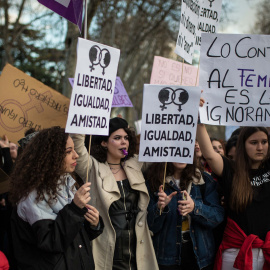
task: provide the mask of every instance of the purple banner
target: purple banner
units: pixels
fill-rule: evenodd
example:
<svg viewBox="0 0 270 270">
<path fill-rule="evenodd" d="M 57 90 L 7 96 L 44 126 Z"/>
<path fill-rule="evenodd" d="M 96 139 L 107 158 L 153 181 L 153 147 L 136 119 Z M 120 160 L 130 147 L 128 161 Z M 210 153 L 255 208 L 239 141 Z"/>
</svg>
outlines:
<svg viewBox="0 0 270 270">
<path fill-rule="evenodd" d="M 128 96 L 128 95 L 120 78 L 121 77 L 116 77 L 116 81 L 115 85 L 114 94 L 113 98 L 112 107 L 133 107 L 133 105 L 131 101 Z M 69 81 L 72 87 L 73 87 L 74 82 L 74 78 L 69 78 Z"/>
<path fill-rule="evenodd" d="M 48 8 L 52 10 L 61 16 L 65 18 L 71 22 L 77 25 L 81 32 L 82 24 L 83 3 L 83 0 L 38 0 L 38 2 L 42 4 Z"/>
<path fill-rule="evenodd" d="M 113 98 L 112 107 L 133 107 L 133 105 L 129 98 L 129 97 L 121 80 L 120 77 L 116 77 L 116 81 L 115 85 L 114 94 Z"/>
</svg>

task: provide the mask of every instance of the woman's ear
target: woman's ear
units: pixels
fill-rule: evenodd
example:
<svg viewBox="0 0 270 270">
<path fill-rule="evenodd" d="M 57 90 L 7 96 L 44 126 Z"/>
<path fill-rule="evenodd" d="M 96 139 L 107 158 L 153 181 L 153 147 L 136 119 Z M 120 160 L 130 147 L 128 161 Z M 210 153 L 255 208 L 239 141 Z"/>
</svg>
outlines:
<svg viewBox="0 0 270 270">
<path fill-rule="evenodd" d="M 106 147 L 107 147 L 107 142 L 103 141 L 101 142 L 101 146 Z"/>
</svg>

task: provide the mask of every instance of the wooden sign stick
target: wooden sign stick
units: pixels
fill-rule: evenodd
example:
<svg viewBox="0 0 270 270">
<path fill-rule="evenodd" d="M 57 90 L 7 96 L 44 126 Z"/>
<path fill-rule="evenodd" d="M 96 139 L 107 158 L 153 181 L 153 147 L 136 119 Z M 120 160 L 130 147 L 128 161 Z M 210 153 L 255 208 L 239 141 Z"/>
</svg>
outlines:
<svg viewBox="0 0 270 270">
<path fill-rule="evenodd" d="M 166 175 L 167 161 L 165 164 L 164 173 L 163 186 L 163 192 L 165 188 L 165 183 Z M 162 212 L 162 209 L 160 209 L 160 216 Z"/>
<path fill-rule="evenodd" d="M 88 176 L 89 173 L 89 169 L 90 157 L 90 151 L 91 143 L 92 135 L 90 135 L 89 143 L 88 152 L 89 156 L 88 154 L 88 159 L 87 170 L 86 183 L 90 180 L 88 178 L 89 174 Z"/>
</svg>

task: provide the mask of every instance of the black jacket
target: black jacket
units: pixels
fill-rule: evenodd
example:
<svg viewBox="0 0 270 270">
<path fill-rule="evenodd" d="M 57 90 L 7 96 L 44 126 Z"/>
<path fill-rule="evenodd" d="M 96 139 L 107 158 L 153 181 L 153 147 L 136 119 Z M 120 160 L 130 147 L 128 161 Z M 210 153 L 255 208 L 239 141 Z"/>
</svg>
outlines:
<svg viewBox="0 0 270 270">
<path fill-rule="evenodd" d="M 128 269 L 135 270 L 137 269 L 136 262 L 136 240 L 135 225 L 137 213 L 139 212 L 138 205 L 139 192 L 131 188 L 128 179 L 126 179 L 121 181 L 117 181 L 121 196 L 119 200 L 113 202 L 109 210 L 109 213 L 111 221 L 116 233 L 116 239 L 114 255 L 112 270 L 124 270 Z"/>
<path fill-rule="evenodd" d="M 13 242 L 15 253 L 15 257 L 18 263 L 18 270 L 32 269 L 43 270 L 76 270 L 85 269 L 90 270 L 94 269 L 94 264 L 90 242 L 92 240 L 102 233 L 104 225 L 102 219 L 100 218 L 99 230 L 92 229 L 89 223 L 85 221 L 84 215 L 87 208 L 81 209 L 75 205 L 73 201 L 66 205 L 59 211 L 55 220 L 47 219 L 39 220 L 32 225 L 20 218 L 17 212 L 17 208 L 14 208 L 12 215 L 11 223 Z"/>
</svg>

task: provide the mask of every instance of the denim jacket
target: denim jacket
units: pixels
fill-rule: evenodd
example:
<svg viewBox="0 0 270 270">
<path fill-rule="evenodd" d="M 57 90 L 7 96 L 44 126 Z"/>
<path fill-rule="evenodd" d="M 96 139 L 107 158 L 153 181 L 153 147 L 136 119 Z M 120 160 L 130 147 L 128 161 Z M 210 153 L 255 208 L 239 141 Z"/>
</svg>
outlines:
<svg viewBox="0 0 270 270">
<path fill-rule="evenodd" d="M 219 197 L 216 188 L 216 182 L 208 173 L 204 173 L 199 182 L 193 181 L 187 190 L 191 197 L 194 201 L 195 205 L 193 212 L 189 213 L 190 234 L 193 244 L 193 248 L 199 268 L 201 269 L 214 262 L 215 256 L 215 243 L 212 230 L 214 228 L 224 220 L 224 210 L 219 201 Z M 165 208 L 161 215 L 157 206 L 158 196 L 149 190 L 150 198 L 150 202 L 148 208 L 148 216 L 147 218 L 149 227 L 153 234 L 153 243 L 158 263 L 162 265 L 181 265 L 181 250 L 182 228 L 182 218 L 177 209 L 178 204 L 177 201 L 182 199 L 179 188 L 174 183 L 171 177 L 167 177 L 165 191 L 167 195 L 168 195 L 175 191 L 178 191 L 177 195 L 173 197 L 169 204 Z"/>
</svg>

